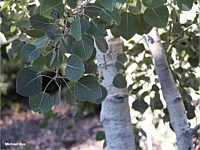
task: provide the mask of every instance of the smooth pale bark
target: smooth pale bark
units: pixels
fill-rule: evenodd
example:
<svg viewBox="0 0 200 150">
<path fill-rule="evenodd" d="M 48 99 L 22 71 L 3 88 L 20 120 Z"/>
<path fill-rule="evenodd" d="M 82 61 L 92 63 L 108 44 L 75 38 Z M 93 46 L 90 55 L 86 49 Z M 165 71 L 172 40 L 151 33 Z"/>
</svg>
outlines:
<svg viewBox="0 0 200 150">
<path fill-rule="evenodd" d="M 147 36 L 147 40 L 150 51 L 151 51 L 154 62 L 154 63 L 161 87 L 164 98 L 167 104 L 167 108 L 169 112 L 170 118 L 170 122 L 175 132 L 177 141 L 178 149 L 181 150 L 192 150 L 193 148 L 192 138 L 192 134 L 190 130 L 189 124 L 187 120 L 186 111 L 183 102 L 183 100 L 177 87 L 171 73 L 167 60 L 163 45 L 162 45 L 159 34 L 158 35 L 158 30 L 157 28 L 153 28 Z"/>
<path fill-rule="evenodd" d="M 114 87 L 112 82 L 114 77 L 118 72 L 115 66 L 116 58 L 118 54 L 122 53 L 123 46 L 123 42 L 119 39 L 110 39 L 108 40 L 107 40 L 109 47 L 107 53 L 101 53 L 98 49 L 97 52 L 97 62 L 100 79 L 104 79 L 102 81 L 102 85 L 107 89 L 108 93 L 107 97 L 106 98 L 102 103 L 101 114 L 100 118 L 104 128 L 106 137 L 107 147 L 108 150 L 134 150 L 135 148 L 135 141 L 133 132 L 133 128 L 131 122 L 130 114 L 130 110 L 128 102 L 128 92 L 127 88 L 122 89 L 116 88 Z"/>
</svg>

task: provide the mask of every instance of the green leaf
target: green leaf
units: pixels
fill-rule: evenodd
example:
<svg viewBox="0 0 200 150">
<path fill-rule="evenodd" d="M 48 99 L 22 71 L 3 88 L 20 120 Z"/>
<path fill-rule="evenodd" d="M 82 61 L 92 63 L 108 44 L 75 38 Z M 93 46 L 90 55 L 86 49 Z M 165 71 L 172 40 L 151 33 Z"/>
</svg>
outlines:
<svg viewBox="0 0 200 150">
<path fill-rule="evenodd" d="M 92 18 L 97 18 L 99 16 L 101 17 L 99 18 L 107 22 L 108 25 L 112 25 L 113 23 L 117 25 L 119 25 L 121 20 L 120 12 L 119 9 L 118 9 L 114 7 L 113 11 L 111 12 L 107 10 L 105 10 L 97 6 L 93 5 L 89 5 L 84 9 L 85 14 Z"/>
<path fill-rule="evenodd" d="M 33 67 L 26 67 L 28 68 L 24 68 L 21 70 L 20 71 L 17 77 L 16 84 L 16 92 L 23 96 L 30 97 L 28 96 L 33 96 L 39 94 L 42 90 L 42 78 L 41 78 L 39 73 L 37 69 Z"/>
<path fill-rule="evenodd" d="M 34 44 L 37 48 L 41 48 L 46 47 L 48 41 L 48 37 L 44 36 L 43 37 L 35 39 L 34 43 L 33 41 L 33 46 Z"/>
<path fill-rule="evenodd" d="M 39 56 L 33 63 L 32 65 L 36 67 L 41 68 L 45 66 L 47 61 L 47 58 L 43 56 Z"/>
<path fill-rule="evenodd" d="M 96 37 L 103 37 L 107 36 L 107 33 L 105 29 L 105 25 L 99 24 L 98 24 L 93 20 L 90 21 L 90 26 L 87 32 L 88 34 Z"/>
<path fill-rule="evenodd" d="M 43 31 L 35 29 L 29 29 L 31 30 L 27 30 L 25 31 L 27 35 L 31 36 L 32 37 L 39 38 L 45 35 L 45 33 Z"/>
<path fill-rule="evenodd" d="M 141 1 L 132 1 L 134 2 L 130 3 L 131 4 L 127 6 L 129 6 L 128 9 L 130 13 L 136 14 L 140 14 L 141 13 L 142 5 Z"/>
<path fill-rule="evenodd" d="M 79 100 L 86 101 L 91 101 L 99 98 L 102 97 L 102 93 L 101 88 L 99 84 L 95 78 L 96 77 L 90 76 L 92 75 L 88 75 L 83 77 L 75 84 L 75 88 L 74 93 L 77 99 L 78 98 Z"/>
<path fill-rule="evenodd" d="M 137 34 L 137 32 L 139 28 L 139 22 L 137 16 L 131 13 L 125 12 L 121 14 L 121 22 L 118 28 L 119 32 L 120 32 L 121 36 L 127 40 L 128 40 L 133 37 L 136 32 Z"/>
<path fill-rule="evenodd" d="M 83 63 L 88 64 L 92 62 L 93 62 L 93 61 L 96 57 L 96 50 L 95 47 L 91 56 L 88 60 Z M 87 73 L 87 68 L 86 71 Z M 88 69 L 90 69 L 89 67 Z M 94 71 L 94 70 L 93 69 L 93 71 Z"/>
<path fill-rule="evenodd" d="M 59 65 L 61 65 L 64 61 L 65 55 L 64 55 L 61 53 L 59 53 L 59 57 L 57 52 L 54 51 L 56 50 L 50 49 L 49 50 L 50 52 L 46 55 L 47 61 L 46 66 L 52 69 L 53 69 Z M 58 60 L 60 61 L 57 61 Z"/>
<path fill-rule="evenodd" d="M 128 58 L 127 58 L 126 54 L 122 54 L 124 53 L 121 54 L 117 56 L 117 60 L 115 64 L 118 71 L 121 69 L 122 69 L 126 68 L 124 67 L 124 63 L 127 62 Z"/>
<path fill-rule="evenodd" d="M 156 8 L 161 6 L 167 2 L 167 0 L 142 0 L 144 6 L 148 7 L 149 8 Z"/>
<path fill-rule="evenodd" d="M 20 40 L 16 40 L 12 42 L 12 48 L 9 50 L 8 55 L 11 61 L 15 63 L 17 63 L 21 61 L 21 50 L 24 45 L 24 42 L 21 42 Z"/>
<path fill-rule="evenodd" d="M 149 92 L 147 91 L 146 91 L 144 92 L 140 95 L 141 100 L 142 99 L 144 99 L 148 94 L 149 96 Z"/>
<path fill-rule="evenodd" d="M 163 109 L 163 105 L 161 99 L 160 101 L 160 96 L 159 92 L 155 92 L 155 97 L 153 98 L 151 98 L 150 103 L 151 109 L 154 110 L 158 109 L 159 110 Z"/>
<path fill-rule="evenodd" d="M 59 50 L 65 53 L 71 53 L 72 46 L 74 42 L 74 40 L 72 36 L 70 35 L 68 35 L 61 40 L 61 44 L 59 48 Z"/>
<path fill-rule="evenodd" d="M 138 14 L 139 24 L 139 29 L 137 33 L 141 35 L 146 34 L 148 34 L 152 28 L 144 19 L 144 16 L 140 14 L 139 16 Z"/>
<path fill-rule="evenodd" d="M 164 124 L 166 122 L 169 122 L 170 121 L 168 109 L 166 107 L 163 111 L 165 115 L 164 115 L 163 120 Z"/>
<path fill-rule="evenodd" d="M 62 0 L 42 0 L 40 7 L 40 13 L 43 17 L 44 16 L 48 18 L 50 18 L 54 17 L 52 15 L 53 12 L 57 12 L 58 14 L 58 18 L 61 18 L 63 16 L 64 10 L 64 5 Z"/>
<path fill-rule="evenodd" d="M 72 23 L 71 26 L 71 33 L 72 37 L 73 37 L 78 41 L 80 41 L 82 37 L 81 34 L 82 36 L 81 27 L 80 19 L 79 15 L 76 15 L 76 17 Z"/>
<path fill-rule="evenodd" d="M 54 102 L 57 107 L 60 103 L 61 99 L 61 86 L 59 86 L 59 89 L 55 99 L 55 102 Z"/>
<path fill-rule="evenodd" d="M 137 111 L 138 111 L 143 114 L 146 110 L 148 108 L 148 104 L 143 100 L 141 99 L 136 99 L 132 104 L 132 108 Z"/>
<path fill-rule="evenodd" d="M 156 92 L 160 91 L 159 90 L 159 87 L 155 84 L 153 85 L 152 86 L 152 90 Z"/>
<path fill-rule="evenodd" d="M 14 25 L 13 24 L 10 28 L 10 32 L 12 33 L 16 31 L 16 26 Z"/>
<path fill-rule="evenodd" d="M 134 44 L 134 47 L 127 52 L 134 56 L 136 56 L 144 51 L 145 49 L 143 44 L 137 44 L 139 43 Z"/>
<path fill-rule="evenodd" d="M 77 4 L 77 0 L 67 0 L 67 4 L 69 7 L 74 9 L 75 7 L 76 9 Z"/>
<path fill-rule="evenodd" d="M 29 104 L 31 108 L 34 112 L 39 112 L 43 113 L 43 114 L 48 112 L 49 111 L 50 111 L 53 106 L 53 100 L 52 100 L 50 95 L 46 93 L 42 93 L 44 92 L 40 93 L 40 94 L 33 97 L 30 97 L 29 100 Z"/>
<path fill-rule="evenodd" d="M 72 49 L 72 53 L 78 55 L 81 59 L 85 61 L 89 59 L 91 56 L 93 52 L 94 48 L 94 42 L 92 37 L 87 35 L 85 37 L 84 35 L 80 41 L 75 41 L 73 44 Z"/>
<path fill-rule="evenodd" d="M 82 33 L 86 32 L 88 29 L 90 25 L 89 26 L 89 21 L 85 19 L 81 18 L 80 17 L 81 30 Z"/>
<path fill-rule="evenodd" d="M 53 50 L 52 55 L 50 60 L 49 67 L 50 65 L 51 67 L 54 62 L 57 55 L 58 54 L 54 51 Z"/>
<path fill-rule="evenodd" d="M 99 50 L 103 53 L 106 53 L 108 49 L 108 45 L 105 39 L 103 38 L 95 38 L 96 45 Z"/>
<path fill-rule="evenodd" d="M 115 1 L 123 4 L 128 0 L 117 0 Z"/>
<path fill-rule="evenodd" d="M 193 0 L 177 0 L 177 4 L 179 8 L 183 11 L 188 11 L 192 8 L 193 4 Z"/>
<path fill-rule="evenodd" d="M 23 46 L 25 45 L 24 42 L 23 42 L 19 40 L 16 40 L 12 42 L 12 48 L 13 52 L 17 52 L 16 53 L 20 52 Z"/>
<path fill-rule="evenodd" d="M 85 74 L 95 74 L 96 71 L 95 71 L 97 68 L 97 66 L 93 60 L 92 62 L 88 62 L 86 63 L 85 61 L 85 71 L 86 69 Z"/>
<path fill-rule="evenodd" d="M 99 0 L 99 3 L 105 8 L 110 11 L 113 11 L 113 7 L 115 6 L 116 2 L 116 0 Z"/>
<path fill-rule="evenodd" d="M 176 23 L 177 21 L 177 19 L 179 16 L 180 15 L 177 9 L 173 8 L 171 11 L 170 18 L 171 18 L 173 23 Z"/>
<path fill-rule="evenodd" d="M 112 12 L 105 10 L 101 9 L 100 14 L 99 14 L 101 19 L 102 19 L 108 23 L 108 25 L 112 25 L 114 22 L 115 25 L 119 25 L 121 21 L 121 17 L 119 9 L 118 9 L 114 7 L 113 11 Z"/>
<path fill-rule="evenodd" d="M 30 22 L 33 28 L 44 31 L 50 39 L 55 40 L 60 40 L 62 33 L 60 29 L 57 25 L 55 25 L 52 23 L 50 23 L 48 18 L 45 18 L 45 17 L 38 14 L 35 14 L 37 15 L 33 15 L 30 19 Z"/>
<path fill-rule="evenodd" d="M 195 113 L 195 106 L 194 106 L 190 104 L 188 104 L 187 108 L 186 106 L 187 110 L 187 117 L 188 119 L 192 119 L 196 116 Z"/>
<path fill-rule="evenodd" d="M 39 51 L 40 49 L 35 46 L 31 44 L 25 44 L 22 48 L 22 60 L 25 62 L 30 62 L 37 59 L 39 55 Z"/>
<path fill-rule="evenodd" d="M 157 27 L 160 28 L 165 28 L 168 22 L 169 12 L 166 6 L 161 6 L 161 7 L 150 9 L 149 8 L 145 10 L 144 15 L 144 20 L 151 26 Z"/>
<path fill-rule="evenodd" d="M 102 96 L 101 98 L 91 101 L 90 102 L 97 104 L 99 104 L 103 102 L 107 96 L 108 93 L 106 88 L 101 85 L 99 86 L 101 86 Z"/>
<path fill-rule="evenodd" d="M 112 34 L 114 37 L 115 38 L 117 38 L 121 36 L 117 26 L 115 25 L 110 29 Z"/>
<path fill-rule="evenodd" d="M 56 41 L 60 41 L 62 37 L 62 33 L 60 29 L 57 25 L 53 25 L 53 26 L 45 31 L 48 37 L 52 40 Z"/>
<path fill-rule="evenodd" d="M 124 76 L 120 73 L 116 75 L 113 79 L 113 86 L 117 88 L 126 88 L 127 84 L 127 82 L 125 78 L 125 76 Z"/>
<path fill-rule="evenodd" d="M 74 105 L 74 99 L 75 99 L 73 94 L 75 94 L 71 91 L 73 90 L 67 90 L 66 93 L 66 103 L 71 106 Z"/>
<path fill-rule="evenodd" d="M 107 146 L 106 138 L 103 143 L 103 148 L 105 149 Z"/>
<path fill-rule="evenodd" d="M 189 119 L 193 119 L 195 116 L 195 106 L 191 104 L 192 99 L 191 96 L 185 93 L 187 95 L 183 96 L 187 99 L 185 100 L 186 99 L 182 100 L 181 98 L 178 100 L 183 101 L 186 111 L 187 117 Z"/>
<path fill-rule="evenodd" d="M 100 11 L 102 10 L 100 9 L 104 10 L 102 8 L 98 7 L 93 4 L 87 4 L 89 5 L 85 6 L 84 13 L 85 14 L 91 18 L 97 18 L 97 16 L 99 16 Z"/>
<path fill-rule="evenodd" d="M 121 53 L 123 54 L 119 54 L 117 57 L 117 61 L 123 64 L 128 61 L 128 59 L 126 55 L 127 54 Z"/>
<path fill-rule="evenodd" d="M 56 38 L 54 34 L 51 30 L 47 30 L 46 33 L 49 38 L 49 39 L 54 40 Z"/>
<path fill-rule="evenodd" d="M 17 25 L 20 30 L 23 31 L 30 29 L 31 25 L 29 20 L 28 19 L 25 19 L 17 21 Z"/>
<path fill-rule="evenodd" d="M 68 59 L 67 62 L 65 70 L 65 73 L 68 80 L 77 80 L 79 79 L 84 75 L 85 69 L 83 61 L 77 56 L 72 54 Z"/>
<path fill-rule="evenodd" d="M 31 26 L 36 29 L 42 30 L 43 31 L 50 30 L 51 29 L 53 24 L 50 23 L 48 18 L 45 17 L 41 15 L 37 14 L 36 14 L 32 16 L 31 15 L 30 20 Z"/>
<path fill-rule="evenodd" d="M 3 1 L 3 7 L 1 3 L 1 8 L 0 9 L 2 13 L 2 9 L 3 10 L 9 6 L 12 1 L 8 0 L 10 1 Z"/>
<path fill-rule="evenodd" d="M 66 94 L 66 104 L 70 105 L 70 106 L 74 105 L 75 95 L 74 97 L 74 92 L 75 82 L 73 81 L 69 81 L 68 84 Z"/>
<path fill-rule="evenodd" d="M 98 131 L 96 134 L 96 140 L 99 141 L 106 139 L 105 138 L 105 132 L 103 131 Z"/>
<path fill-rule="evenodd" d="M 148 81 L 150 80 L 149 77 L 146 76 L 146 74 L 143 74 L 136 76 L 136 80 L 139 81 L 139 80 Z"/>
<path fill-rule="evenodd" d="M 199 58 L 198 57 L 194 58 L 190 57 L 189 56 L 188 61 L 191 65 L 193 67 L 198 67 L 199 65 Z M 198 55 L 197 54 L 197 56 L 198 56 Z"/>
</svg>

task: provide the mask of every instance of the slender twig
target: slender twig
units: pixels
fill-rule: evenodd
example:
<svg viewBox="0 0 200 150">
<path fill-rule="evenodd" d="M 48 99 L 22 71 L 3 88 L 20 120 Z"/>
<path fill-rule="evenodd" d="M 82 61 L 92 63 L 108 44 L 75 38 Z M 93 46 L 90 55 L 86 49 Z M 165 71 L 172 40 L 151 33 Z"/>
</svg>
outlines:
<svg viewBox="0 0 200 150">
<path fill-rule="evenodd" d="M 70 87 L 66 81 L 65 82 L 64 77 L 60 76 L 57 78 L 61 78 L 64 82 L 67 87 L 72 95 L 74 96 L 73 92 L 71 91 Z"/>
<path fill-rule="evenodd" d="M 5 42 L 0 43 L 0 46 L 9 44 L 18 39 L 20 37 L 17 35 L 13 37 L 12 37 Z"/>
<path fill-rule="evenodd" d="M 39 105 L 40 107 L 43 101 L 43 98 L 46 91 L 46 90 L 50 84 L 54 79 L 53 77 L 51 80 L 46 86 L 43 92 L 42 93 L 42 94 L 41 100 Z"/>
<path fill-rule="evenodd" d="M 37 73 L 47 72 L 50 71 L 48 72 L 52 72 L 56 74 L 56 71 L 48 69 L 44 70 L 43 70 Z"/>
<path fill-rule="evenodd" d="M 66 81 L 64 79 L 65 77 L 60 76 L 57 78 L 61 78 L 64 82 L 68 89 L 70 90 L 70 88 Z"/>
<path fill-rule="evenodd" d="M 74 11 L 73 12 L 74 15 L 80 13 L 84 8 L 85 7 L 89 4 L 91 0 L 87 0 L 85 1 L 76 7 Z"/>
<path fill-rule="evenodd" d="M 52 77 L 47 75 L 40 75 L 37 77 L 46 77 L 52 79 Z"/>
<path fill-rule="evenodd" d="M 43 89 L 43 93 L 45 93 L 48 87 L 51 83 L 53 80 L 54 82 L 54 78 L 52 78 L 46 86 L 44 90 Z M 43 99 L 43 96 L 42 97 Z"/>
</svg>

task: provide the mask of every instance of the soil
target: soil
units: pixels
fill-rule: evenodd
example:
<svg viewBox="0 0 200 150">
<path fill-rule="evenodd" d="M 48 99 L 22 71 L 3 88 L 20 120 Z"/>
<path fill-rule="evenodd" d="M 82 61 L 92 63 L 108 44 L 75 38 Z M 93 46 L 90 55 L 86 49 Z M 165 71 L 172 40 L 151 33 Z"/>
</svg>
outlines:
<svg viewBox="0 0 200 150">
<path fill-rule="evenodd" d="M 99 118 L 99 114 L 95 115 L 88 115 L 85 117 L 75 117 L 76 119 L 73 118 L 72 111 L 72 107 L 67 106 L 63 108 L 57 107 L 53 107 L 53 112 L 57 114 L 57 115 L 62 117 L 59 119 L 52 118 L 48 120 L 48 126 L 44 128 L 40 128 L 42 124 L 43 126 L 46 119 L 47 118 L 42 115 L 38 113 L 32 112 L 30 108 L 26 104 L 20 111 L 16 112 L 9 109 L 3 109 L 1 112 L 0 128 L 1 134 L 0 133 L 1 141 L 1 150 L 7 149 L 16 150 L 39 150 L 43 149 L 48 150 L 103 150 L 103 145 L 104 141 L 96 141 L 95 136 L 98 131 L 103 131 L 103 128 Z M 169 130 L 165 125 L 162 125 L 161 128 L 157 128 L 156 131 L 152 135 L 152 146 L 154 150 L 169 149 L 169 146 L 173 143 L 175 139 L 171 139 L 175 134 L 168 136 Z M 140 141 L 140 145 L 143 150 L 147 150 L 147 140 L 143 135 Z M 64 129 L 59 131 L 63 136 L 59 136 L 56 131 L 60 126 Z M 167 147 L 160 145 L 166 142 L 171 143 Z M 152 128 L 148 124 L 144 122 L 146 125 L 146 129 L 150 130 Z M 173 142 L 169 142 L 170 138 Z M 198 145 L 199 141 L 197 139 L 197 145 Z M 200 146 L 196 146 L 197 150 Z M 172 147 L 170 149 L 175 149 Z"/>
<path fill-rule="evenodd" d="M 103 129 L 98 117 L 99 116 L 92 116 L 84 117 L 76 119 L 74 125 L 69 125 L 68 121 L 70 120 L 68 115 L 64 114 L 62 118 L 62 122 L 58 125 L 58 121 L 54 119 L 50 119 L 48 122 L 48 126 L 44 128 L 39 128 L 45 119 L 43 115 L 33 112 L 28 108 L 18 112 L 14 112 L 9 109 L 2 110 L 1 115 L 1 119 L 0 123 L 1 129 L 1 149 L 11 149 L 15 150 L 26 149 L 37 150 L 41 149 L 52 150 L 62 150 L 66 149 L 75 150 L 103 150 L 103 141 L 96 141 L 95 137 L 97 131 L 102 131 Z M 56 133 L 56 130 L 61 123 L 64 130 L 61 130 L 62 136 L 58 136 Z M 55 111 L 59 110 L 57 108 Z M 63 112 L 58 112 L 61 113 Z"/>
</svg>

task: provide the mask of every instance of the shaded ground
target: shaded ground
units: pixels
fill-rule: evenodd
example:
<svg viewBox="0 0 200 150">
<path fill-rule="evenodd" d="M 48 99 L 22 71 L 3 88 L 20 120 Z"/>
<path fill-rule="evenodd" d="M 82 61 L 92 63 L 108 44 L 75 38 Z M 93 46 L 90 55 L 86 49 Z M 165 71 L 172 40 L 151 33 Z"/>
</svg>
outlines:
<svg viewBox="0 0 200 150">
<path fill-rule="evenodd" d="M 18 112 L 14 112 L 9 109 L 4 109 L 1 113 L 1 119 L 0 123 L 1 131 L 1 149 L 7 149 L 20 150 L 24 149 L 37 150 L 45 149 L 46 150 L 84 150 L 103 150 L 103 141 L 96 141 L 95 136 L 97 131 L 103 130 L 100 122 L 98 116 L 90 116 L 76 119 L 74 125 L 69 118 L 71 118 L 70 109 L 69 107 L 63 108 L 54 108 L 54 112 L 61 114 L 62 118 L 60 122 L 54 119 L 50 119 L 47 128 L 38 128 L 44 121 L 44 116 L 37 113 L 33 113 L 27 106 Z M 149 143 L 149 147 L 152 147 L 153 150 L 175 150 L 178 148 L 172 147 L 172 143 L 174 143 L 175 139 L 174 133 L 167 128 L 166 129 L 166 125 L 160 123 L 157 129 L 154 129 L 150 115 L 145 120 L 141 122 L 141 126 L 146 133 L 147 134 L 147 138 L 143 136 L 140 141 L 140 145 L 143 150 L 148 150 L 148 141 Z M 59 138 L 56 134 L 56 130 L 60 124 L 64 129 L 62 138 Z M 21 144 L 21 146 L 9 145 L 11 146 L 5 144 Z M 199 146 L 196 146 L 195 150 L 199 150 Z M 199 145 L 199 139 L 196 144 Z M 149 135 L 149 140 L 147 139 Z"/>
<path fill-rule="evenodd" d="M 66 122 L 61 122 L 64 129 L 64 134 L 60 139 L 56 134 L 56 130 L 58 126 L 58 122 L 54 119 L 50 119 L 48 126 L 45 128 L 40 129 L 39 126 L 44 120 L 44 116 L 42 115 L 31 112 L 30 109 L 27 109 L 19 112 L 15 112 L 15 113 L 8 109 L 4 109 L 1 113 L 1 119 L 0 123 L 1 129 L 1 149 L 35 149 L 33 150 L 40 149 L 54 149 L 58 150 L 62 149 L 79 150 L 102 150 L 103 141 L 99 142 L 95 140 L 95 136 L 97 131 L 102 130 L 101 124 L 97 116 L 92 116 L 84 118 L 80 118 L 75 121 L 74 127 L 69 127 Z M 67 116 L 63 118 L 62 120 L 68 120 Z M 19 144 L 10 146 L 5 144 Z"/>
</svg>

